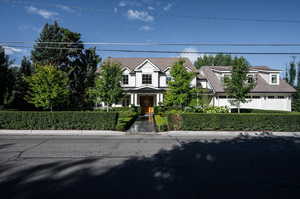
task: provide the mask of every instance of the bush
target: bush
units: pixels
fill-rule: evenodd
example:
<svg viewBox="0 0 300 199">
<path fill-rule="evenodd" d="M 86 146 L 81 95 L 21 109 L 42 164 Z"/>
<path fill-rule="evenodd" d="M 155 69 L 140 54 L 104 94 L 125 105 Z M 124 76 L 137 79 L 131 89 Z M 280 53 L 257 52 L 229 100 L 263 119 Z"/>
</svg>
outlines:
<svg viewBox="0 0 300 199">
<path fill-rule="evenodd" d="M 116 130 L 123 131 L 127 130 L 132 124 L 135 120 L 138 115 L 138 113 L 137 112 L 129 111 L 123 111 L 125 112 L 120 112 L 118 116 L 118 121 L 117 123 Z"/>
<path fill-rule="evenodd" d="M 116 126 L 117 120 L 117 113 L 93 112 L 30 112 L 3 111 L 0 111 L 0 129 L 36 129 L 43 130 L 50 129 L 67 129 L 90 130 L 114 130 Z"/>
<path fill-rule="evenodd" d="M 207 114 L 184 114 L 172 114 L 168 115 L 168 122 L 170 130 L 190 130 L 194 131 L 203 130 L 219 130 L 242 131 L 300 131 L 300 113 L 287 114 L 283 113 L 269 114 L 260 113 L 256 114 Z"/>
<path fill-rule="evenodd" d="M 269 110 L 253 109 L 240 109 L 240 112 L 243 113 L 291 113 L 287 111 Z M 232 113 L 236 113 L 238 112 L 236 108 L 232 109 L 231 110 Z"/>
<path fill-rule="evenodd" d="M 163 131 L 167 131 L 168 129 L 168 121 L 167 117 L 164 117 L 160 115 L 156 115 L 154 116 L 157 129 L 159 132 Z"/>
</svg>

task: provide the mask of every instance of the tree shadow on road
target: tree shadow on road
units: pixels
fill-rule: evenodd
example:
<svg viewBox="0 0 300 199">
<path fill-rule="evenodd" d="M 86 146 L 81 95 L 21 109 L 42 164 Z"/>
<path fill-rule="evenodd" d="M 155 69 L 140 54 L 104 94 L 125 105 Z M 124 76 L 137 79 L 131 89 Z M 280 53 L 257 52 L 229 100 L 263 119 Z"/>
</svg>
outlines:
<svg viewBox="0 0 300 199">
<path fill-rule="evenodd" d="M 116 166 L 104 169 L 100 159 L 93 158 L 67 162 L 63 161 L 40 165 L 19 171 L 11 174 L 0 183 L 2 198 L 28 198 L 32 199 L 41 198 L 45 199 L 54 198 L 144 198 L 250 198 L 299 198 L 300 190 L 300 139 L 289 137 L 271 137 L 240 137 L 232 140 L 195 142 L 185 143 L 168 151 L 161 151 L 151 157 L 145 157 L 131 158 Z"/>
</svg>

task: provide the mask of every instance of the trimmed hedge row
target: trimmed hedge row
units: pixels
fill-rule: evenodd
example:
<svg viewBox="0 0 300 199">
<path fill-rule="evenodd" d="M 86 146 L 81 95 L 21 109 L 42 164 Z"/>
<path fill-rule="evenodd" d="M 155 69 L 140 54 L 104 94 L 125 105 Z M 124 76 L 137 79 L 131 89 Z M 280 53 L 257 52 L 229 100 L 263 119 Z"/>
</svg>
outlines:
<svg viewBox="0 0 300 199">
<path fill-rule="evenodd" d="M 91 112 L 27 112 L 5 111 L 0 111 L 0 129 L 37 129 L 41 130 L 43 129 L 47 130 L 54 129 L 58 129 L 62 130 L 65 129 L 88 130 L 114 130 L 116 126 L 117 120 L 117 113 Z"/>
<path fill-rule="evenodd" d="M 193 131 L 202 130 L 227 130 L 236 131 L 240 130 L 251 131 L 292 131 L 290 132 L 300 131 L 300 114 L 286 114 L 282 113 L 270 114 L 254 114 L 248 113 L 250 114 L 172 114 L 168 115 L 168 122 L 170 130 L 189 130 Z"/>
</svg>

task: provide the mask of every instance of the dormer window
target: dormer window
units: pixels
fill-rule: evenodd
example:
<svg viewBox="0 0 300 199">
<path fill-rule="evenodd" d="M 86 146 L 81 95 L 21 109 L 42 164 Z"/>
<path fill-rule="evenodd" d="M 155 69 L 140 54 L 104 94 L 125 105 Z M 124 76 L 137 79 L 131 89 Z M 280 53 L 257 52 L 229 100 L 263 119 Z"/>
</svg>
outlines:
<svg viewBox="0 0 300 199">
<path fill-rule="evenodd" d="M 152 75 L 150 74 L 143 74 L 142 77 L 142 84 L 152 84 Z"/>
<path fill-rule="evenodd" d="M 250 85 L 251 84 L 254 82 L 254 78 L 253 75 L 248 75 L 247 77 L 247 81 Z"/>
<path fill-rule="evenodd" d="M 172 77 L 168 76 L 166 78 L 166 83 L 168 84 L 172 79 Z"/>
<path fill-rule="evenodd" d="M 274 74 L 272 74 L 271 77 L 271 84 L 278 84 L 279 82 L 279 80 L 277 79 L 279 79 L 278 75 Z"/>
<path fill-rule="evenodd" d="M 129 80 L 128 75 L 123 75 L 122 78 L 122 84 L 124 85 L 128 85 L 129 81 L 128 78 Z"/>
</svg>

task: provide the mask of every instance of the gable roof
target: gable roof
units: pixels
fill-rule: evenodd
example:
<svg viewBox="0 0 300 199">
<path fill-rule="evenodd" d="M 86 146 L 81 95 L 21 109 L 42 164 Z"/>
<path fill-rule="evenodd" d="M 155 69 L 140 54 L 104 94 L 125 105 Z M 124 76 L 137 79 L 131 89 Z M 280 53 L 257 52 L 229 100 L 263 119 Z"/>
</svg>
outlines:
<svg viewBox="0 0 300 199">
<path fill-rule="evenodd" d="M 152 58 L 132 57 L 109 57 L 111 58 L 107 58 L 106 61 L 112 61 L 110 62 L 120 63 L 122 68 L 127 68 L 131 71 L 134 71 L 136 67 L 142 64 L 145 60 L 149 60 L 151 63 L 158 67 L 161 71 L 165 71 L 167 68 L 172 66 L 175 62 L 180 60 L 181 59 L 185 60 L 184 66 L 189 69 L 196 72 L 196 70 L 195 68 L 189 59 L 185 58 L 175 57 L 156 58 Z"/>
<path fill-rule="evenodd" d="M 266 82 L 260 75 L 257 75 L 256 85 L 255 88 L 251 90 L 251 93 L 292 93 L 296 91 L 293 87 L 288 84 L 285 80 L 280 80 L 279 85 L 271 85 Z M 206 66 L 202 66 L 200 70 L 202 71 L 204 75 L 207 79 L 215 92 L 218 93 L 223 93 L 225 92 L 224 87 L 222 83 L 217 77 L 217 75 L 211 70 L 216 68 L 217 67 Z M 231 69 L 230 65 L 225 67 L 223 66 L 218 69 L 221 71 L 226 71 L 231 70 Z M 268 68 L 271 71 L 277 71 L 272 69 Z"/>
<path fill-rule="evenodd" d="M 259 71 L 264 71 L 269 72 L 273 71 L 276 72 L 280 72 L 280 70 L 274 69 L 269 68 L 271 67 L 265 66 L 250 66 L 249 69 L 250 72 Z M 221 71 L 231 71 L 232 67 L 233 66 L 207 66 L 214 70 Z"/>
</svg>

